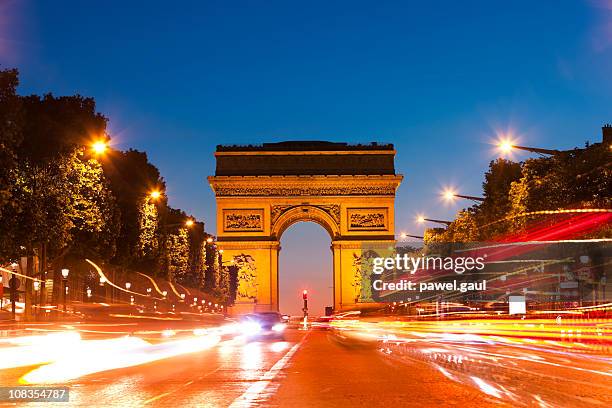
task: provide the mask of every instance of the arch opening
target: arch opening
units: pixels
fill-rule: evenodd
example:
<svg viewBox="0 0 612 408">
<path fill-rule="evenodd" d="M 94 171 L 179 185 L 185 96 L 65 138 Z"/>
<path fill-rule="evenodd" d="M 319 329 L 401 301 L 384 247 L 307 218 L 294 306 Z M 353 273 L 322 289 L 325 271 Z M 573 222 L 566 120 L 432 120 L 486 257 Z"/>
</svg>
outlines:
<svg viewBox="0 0 612 408">
<path fill-rule="evenodd" d="M 302 315 L 302 291 L 307 288 L 309 296 L 309 316 L 316 316 L 323 315 L 326 306 L 333 306 L 333 287 L 334 283 L 333 268 L 333 258 L 330 246 L 331 240 L 327 230 L 319 223 L 311 219 L 302 219 L 292 223 L 283 230 L 279 260 L 278 280 L 279 284 L 279 310 L 283 313 L 294 315 Z"/>
</svg>

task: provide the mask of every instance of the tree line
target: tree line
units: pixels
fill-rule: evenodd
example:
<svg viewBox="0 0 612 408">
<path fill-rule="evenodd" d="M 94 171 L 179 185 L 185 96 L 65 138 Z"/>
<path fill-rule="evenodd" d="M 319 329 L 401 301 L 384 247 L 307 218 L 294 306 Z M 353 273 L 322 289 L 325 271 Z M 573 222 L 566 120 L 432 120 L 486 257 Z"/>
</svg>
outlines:
<svg viewBox="0 0 612 408">
<path fill-rule="evenodd" d="M 530 158 L 522 162 L 516 162 L 502 158 L 492 161 L 485 175 L 483 185 L 483 195 L 484 201 L 459 211 L 456 217 L 446 229 L 440 228 L 426 229 L 424 237 L 425 242 L 465 242 L 492 241 L 514 237 L 514 239 L 530 239 L 529 230 L 535 226 L 541 230 L 565 222 L 569 227 L 573 220 L 571 210 L 612 209 L 612 173 L 611 146 L 604 138 L 604 143 L 586 144 L 584 148 L 576 148 L 560 152 L 544 157 Z M 580 232 L 583 237 L 598 238 L 611 237 L 612 227 L 609 216 L 606 221 Z"/>
<path fill-rule="evenodd" d="M 146 153 L 131 149 L 124 151 L 108 148 L 102 153 L 92 150 L 92 144 L 108 142 L 106 117 L 96 111 L 95 99 L 78 95 L 57 97 L 51 94 L 22 96 L 17 93 L 19 78 L 17 69 L 0 70 L 0 206 L 0 263 L 14 262 L 22 257 L 37 254 L 43 249 L 52 267 L 61 260 L 91 258 L 191 286 L 212 289 L 220 283 L 219 255 L 204 228 L 204 224 L 193 220 L 186 225 L 185 221 L 191 219 L 184 211 L 170 207 L 164 194 L 165 182 L 158 169 L 149 161 Z M 152 191 L 158 192 L 154 198 Z"/>
</svg>

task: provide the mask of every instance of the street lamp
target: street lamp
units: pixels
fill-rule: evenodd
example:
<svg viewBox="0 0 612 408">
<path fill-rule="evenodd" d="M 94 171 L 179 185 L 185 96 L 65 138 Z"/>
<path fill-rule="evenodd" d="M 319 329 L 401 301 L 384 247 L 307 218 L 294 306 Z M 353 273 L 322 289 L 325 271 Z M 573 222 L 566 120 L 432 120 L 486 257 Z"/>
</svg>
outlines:
<svg viewBox="0 0 612 408">
<path fill-rule="evenodd" d="M 151 199 L 156 200 L 160 198 L 161 196 L 161 192 L 157 190 L 154 190 L 150 192 L 149 195 Z"/>
<path fill-rule="evenodd" d="M 457 194 L 457 193 L 450 189 L 446 189 L 442 194 L 444 198 L 448 201 L 453 201 L 457 198 L 462 198 L 470 200 L 477 202 L 483 202 L 485 198 L 474 196 Z"/>
<path fill-rule="evenodd" d="M 67 298 L 68 290 L 67 280 L 69 273 L 69 269 L 65 268 L 61 270 L 61 272 L 63 279 L 64 292 L 63 301 L 63 309 L 65 313 L 67 310 L 66 302 Z"/>
<path fill-rule="evenodd" d="M 498 141 L 497 145 L 499 149 L 502 154 L 507 155 L 511 153 L 513 149 L 528 151 L 542 155 L 554 155 L 560 153 L 560 151 L 555 149 L 549 149 L 530 147 L 515 145 L 513 140 L 506 138 L 507 139 L 502 139 Z"/>
<path fill-rule="evenodd" d="M 150 287 L 146 289 L 148 297 L 149 296 L 151 296 L 151 292 L 152 290 Z"/>
<path fill-rule="evenodd" d="M 126 289 L 129 290 L 130 290 L 131 286 L 131 283 L 130 282 L 126 282 L 125 285 Z"/>
<path fill-rule="evenodd" d="M 105 153 L 108 147 L 107 142 L 103 141 L 104 140 L 101 140 L 94 142 L 91 147 L 94 153 L 98 155 Z"/>
<path fill-rule="evenodd" d="M 184 301 L 186 296 L 183 292 L 180 296 L 181 297 L 181 301 Z"/>
<path fill-rule="evenodd" d="M 192 219 L 188 219 L 185 223 L 185 226 L 188 227 L 192 227 L 194 225 L 194 221 Z"/>
<path fill-rule="evenodd" d="M 450 221 L 434 219 L 426 218 L 422 216 L 418 216 L 416 221 L 419 223 L 423 223 L 427 221 L 430 222 L 438 223 L 443 224 L 447 226 L 449 226 L 452 222 Z"/>
<path fill-rule="evenodd" d="M 14 262 L 11 264 L 12 272 L 10 280 L 9 278 L 10 295 L 12 318 L 14 321 L 16 317 L 16 298 L 17 296 L 16 292 L 16 288 L 17 278 L 16 280 L 15 275 L 18 265 L 18 264 Z"/>
<path fill-rule="evenodd" d="M 414 235 L 408 234 L 405 232 L 401 232 L 400 237 L 402 239 L 406 239 L 408 237 L 419 239 L 423 239 L 423 236 Z"/>
<path fill-rule="evenodd" d="M 167 295 L 167 291 L 163 290 L 165 291 L 162 291 L 163 298 L 165 299 Z"/>
</svg>

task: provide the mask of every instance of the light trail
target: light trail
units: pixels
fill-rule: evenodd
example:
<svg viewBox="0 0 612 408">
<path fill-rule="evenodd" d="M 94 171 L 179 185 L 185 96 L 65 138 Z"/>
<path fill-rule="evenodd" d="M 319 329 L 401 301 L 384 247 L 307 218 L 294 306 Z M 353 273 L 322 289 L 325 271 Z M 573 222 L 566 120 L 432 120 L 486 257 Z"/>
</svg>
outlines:
<svg viewBox="0 0 612 408">
<path fill-rule="evenodd" d="M 87 375 L 110 370 L 136 366 L 151 362 L 209 349 L 219 343 L 221 336 L 215 333 L 205 335 L 193 336 L 157 344 L 152 344 L 138 337 L 127 336 L 113 339 L 81 341 L 72 345 L 60 355 L 56 354 L 49 364 L 42 366 L 29 372 L 20 378 L 19 382 L 26 385 L 33 384 L 44 384 L 63 383 Z"/>
<path fill-rule="evenodd" d="M 589 401 L 606 405 L 612 390 L 612 360 L 610 356 L 612 349 L 612 319 L 566 319 L 562 321 L 554 319 L 501 319 L 487 318 L 464 320 L 401 321 L 388 320 L 383 317 L 376 321 L 358 320 L 336 320 L 331 323 L 337 335 L 357 345 L 367 337 L 386 358 L 412 364 L 416 361 L 430 364 L 448 379 L 479 390 L 487 395 L 515 406 L 582 406 L 585 402 L 576 390 L 589 386 L 589 395 L 595 396 Z"/>
<path fill-rule="evenodd" d="M 165 299 L 157 298 L 146 294 L 140 293 L 123 288 L 110 281 L 108 277 L 105 275 L 100 267 L 92 261 L 86 258 L 85 261 L 92 265 L 96 270 L 101 278 L 103 278 L 105 282 L 114 287 L 126 293 L 132 294 L 146 298 L 156 299 L 161 301 Z"/>
</svg>

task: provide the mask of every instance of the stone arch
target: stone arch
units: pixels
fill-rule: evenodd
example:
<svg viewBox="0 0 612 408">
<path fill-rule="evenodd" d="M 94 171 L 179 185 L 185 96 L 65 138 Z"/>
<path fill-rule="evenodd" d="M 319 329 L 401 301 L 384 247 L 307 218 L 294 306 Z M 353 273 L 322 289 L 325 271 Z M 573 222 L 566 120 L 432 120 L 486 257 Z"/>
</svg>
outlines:
<svg viewBox="0 0 612 408">
<path fill-rule="evenodd" d="M 281 237 L 285 230 L 295 223 L 303 221 L 310 221 L 318 224 L 324 228 L 328 233 L 332 241 L 338 238 L 341 233 L 340 228 L 336 220 L 324 210 L 314 205 L 296 205 L 284 211 L 275 221 L 272 226 L 271 231 L 272 238 L 280 241 Z"/>
<path fill-rule="evenodd" d="M 360 271 L 357 262 L 365 246 L 377 244 L 393 245 L 395 237 L 394 228 L 395 194 L 403 176 L 395 173 L 393 145 L 375 143 L 364 145 L 315 141 L 292 141 L 250 146 L 217 146 L 215 175 L 207 178 L 215 194 L 217 209 L 217 247 L 223 250 L 223 262 L 234 262 L 234 267 L 238 267 L 239 284 L 248 286 L 248 293 L 238 296 L 230 310 L 232 314 L 250 313 L 254 311 L 278 310 L 278 261 L 281 235 L 292 225 L 301 221 L 310 221 L 321 225 L 330 235 L 333 261 L 334 310 L 349 310 L 366 305 L 374 300 L 357 296 L 358 286 L 355 282 Z"/>
</svg>

